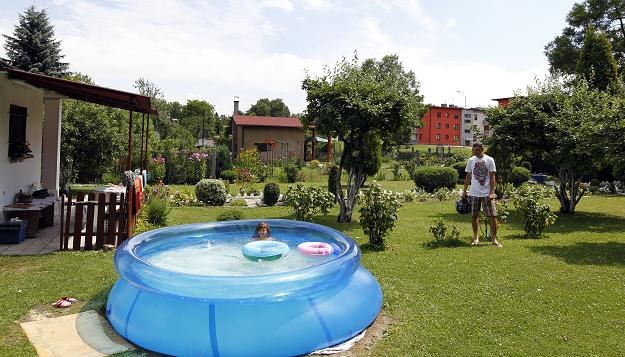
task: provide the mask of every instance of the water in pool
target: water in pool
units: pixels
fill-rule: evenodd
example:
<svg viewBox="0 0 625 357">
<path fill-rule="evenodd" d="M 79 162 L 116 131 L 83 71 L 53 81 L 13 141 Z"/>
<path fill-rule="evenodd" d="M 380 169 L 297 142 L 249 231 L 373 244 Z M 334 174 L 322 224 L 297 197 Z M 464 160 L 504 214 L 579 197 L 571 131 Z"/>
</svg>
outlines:
<svg viewBox="0 0 625 357">
<path fill-rule="evenodd" d="M 186 238 L 187 242 L 163 251 L 155 252 L 143 258 L 150 264 L 169 270 L 191 274 L 221 276 L 246 276 L 279 273 L 308 267 L 325 263 L 333 258 L 335 254 L 311 257 L 300 253 L 297 248 L 298 244 L 308 240 L 300 239 L 295 239 L 285 236 L 274 236 L 274 240 L 280 241 L 288 244 L 290 249 L 287 255 L 275 261 L 251 261 L 243 256 L 242 249 L 245 244 L 252 241 L 248 238 L 241 238 L 236 236 L 226 237 L 222 235 L 218 240 L 213 236 L 198 236 Z M 320 237 L 316 237 L 317 241 L 321 240 Z M 193 239 L 190 244 L 188 239 Z"/>
</svg>

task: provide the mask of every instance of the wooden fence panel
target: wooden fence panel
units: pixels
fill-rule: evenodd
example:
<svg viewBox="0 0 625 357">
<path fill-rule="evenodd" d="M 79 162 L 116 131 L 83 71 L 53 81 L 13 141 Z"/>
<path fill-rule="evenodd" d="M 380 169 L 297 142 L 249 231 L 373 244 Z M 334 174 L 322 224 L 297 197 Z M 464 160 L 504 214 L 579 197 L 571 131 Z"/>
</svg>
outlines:
<svg viewBox="0 0 625 357">
<path fill-rule="evenodd" d="M 105 207 L 106 196 L 103 192 L 98 195 L 97 208 L 97 225 L 96 240 L 95 249 L 101 249 L 104 243 L 105 213 L 106 205 Z"/>
<path fill-rule="evenodd" d="M 86 250 L 101 249 L 104 244 L 119 245 L 131 235 L 136 223 L 136 213 L 132 206 L 132 200 L 135 196 L 133 189 L 120 194 L 111 193 L 107 194 L 101 193 L 97 196 L 91 192 L 85 199 L 85 193 L 78 193 L 75 197 L 71 194 L 62 197 L 60 218 L 61 222 L 59 244 L 60 250 L 79 250 L 83 248 Z M 87 219 L 83 230 L 83 217 Z M 70 248 L 69 242 L 71 237 L 73 241 Z"/>
<path fill-rule="evenodd" d="M 84 193 L 80 192 L 82 193 L 78 193 L 76 200 L 75 211 L 73 242 L 72 250 L 80 250 L 81 244 L 82 232 L 81 234 L 82 228 L 83 215 L 84 199 Z"/>
</svg>

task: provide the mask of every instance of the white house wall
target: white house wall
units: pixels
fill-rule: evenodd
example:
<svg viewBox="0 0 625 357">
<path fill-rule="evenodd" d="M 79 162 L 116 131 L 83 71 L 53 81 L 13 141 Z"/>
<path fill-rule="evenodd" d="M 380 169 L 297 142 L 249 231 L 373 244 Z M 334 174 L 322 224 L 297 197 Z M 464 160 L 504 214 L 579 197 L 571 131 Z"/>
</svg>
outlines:
<svg viewBox="0 0 625 357">
<path fill-rule="evenodd" d="M 18 81 L 9 80 L 7 73 L 0 72 L 0 212 L 5 205 L 13 203 L 16 194 L 19 190 L 28 191 L 31 185 L 40 185 L 41 171 L 42 132 L 44 91 Z M 35 157 L 12 163 L 8 156 L 9 126 L 9 118 L 10 104 L 27 108 L 26 139 L 30 145 L 30 149 Z M 0 214 L 0 221 L 4 220 L 4 216 Z"/>
</svg>

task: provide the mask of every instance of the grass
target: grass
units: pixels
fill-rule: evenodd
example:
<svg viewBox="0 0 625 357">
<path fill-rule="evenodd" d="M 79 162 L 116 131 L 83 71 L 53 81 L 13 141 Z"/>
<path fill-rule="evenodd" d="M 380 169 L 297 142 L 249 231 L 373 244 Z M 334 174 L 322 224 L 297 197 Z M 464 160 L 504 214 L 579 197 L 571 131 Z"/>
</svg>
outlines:
<svg viewBox="0 0 625 357">
<path fill-rule="evenodd" d="M 513 210 L 508 224 L 501 226 L 499 237 L 505 248 L 497 249 L 488 245 L 469 247 L 470 231 L 469 217 L 456 214 L 452 201 L 407 204 L 400 210 L 398 225 L 387 240 L 387 248 L 382 251 L 370 248 L 358 223 L 336 224 L 336 207 L 331 215 L 317 217 L 319 223 L 334 227 L 354 238 L 362 248 L 362 263 L 378 280 L 384 292 L 384 309 L 393 322 L 388 334 L 370 353 L 375 356 L 460 355 L 621 355 L 625 345 L 625 197 L 593 196 L 582 199 L 575 215 L 559 215 L 557 222 L 542 239 L 522 239 L 522 224 Z M 32 308 L 46 308 L 60 296 L 71 295 L 88 304 L 58 313 L 68 313 L 91 308 L 101 309 L 107 293 L 116 277 L 112 264 L 113 254 L 109 252 L 75 253 L 63 252 L 41 257 L 0 257 L 0 355 L 36 355 L 17 323 Z M 171 225 L 214 220 L 223 210 L 241 210 L 246 218 L 286 218 L 290 211 L 285 206 L 253 209 L 233 208 L 180 207 L 172 211 L 169 221 Z M 428 230 L 438 216 L 459 227 L 466 245 L 455 248 L 428 248 L 423 245 L 432 238 Z M 552 200 L 552 209 L 557 209 L 557 202 Z"/>
</svg>

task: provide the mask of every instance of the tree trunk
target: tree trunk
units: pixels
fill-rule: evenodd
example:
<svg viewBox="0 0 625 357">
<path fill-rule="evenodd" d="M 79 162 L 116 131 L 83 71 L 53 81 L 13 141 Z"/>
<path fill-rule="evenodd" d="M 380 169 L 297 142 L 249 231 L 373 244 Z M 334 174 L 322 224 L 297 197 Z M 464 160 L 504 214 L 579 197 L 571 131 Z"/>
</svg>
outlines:
<svg viewBox="0 0 625 357">
<path fill-rule="evenodd" d="M 558 174 L 560 180 L 559 189 L 556 188 L 556 195 L 560 202 L 560 213 L 573 214 L 577 204 L 581 199 L 585 191 L 585 187 L 579 193 L 579 188 L 580 184 L 579 179 L 575 174 L 570 172 L 567 170 L 561 170 Z"/>
<path fill-rule="evenodd" d="M 343 197 L 341 189 L 340 212 L 337 221 L 341 223 L 346 223 L 351 222 L 353 211 L 356 201 L 358 193 L 365 181 L 367 176 L 363 172 L 362 168 L 358 168 L 352 167 L 348 174 L 347 193 L 347 197 Z"/>
</svg>

